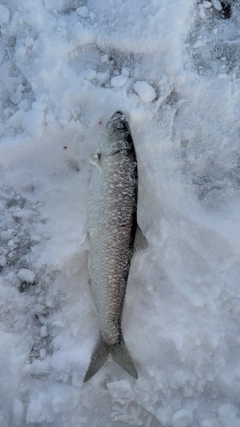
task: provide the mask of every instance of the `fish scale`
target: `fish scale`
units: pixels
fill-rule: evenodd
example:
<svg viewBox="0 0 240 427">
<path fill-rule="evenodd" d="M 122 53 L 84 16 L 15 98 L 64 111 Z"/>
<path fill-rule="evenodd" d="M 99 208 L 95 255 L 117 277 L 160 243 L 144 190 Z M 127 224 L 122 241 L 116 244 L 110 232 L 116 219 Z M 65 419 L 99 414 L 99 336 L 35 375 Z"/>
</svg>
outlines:
<svg viewBox="0 0 240 427">
<path fill-rule="evenodd" d="M 126 116 L 120 112 L 116 112 L 109 121 L 104 132 L 101 145 L 92 156 L 90 161 L 93 165 L 90 181 L 89 194 L 88 234 L 89 248 L 88 264 L 91 288 L 100 320 L 100 336 L 92 355 L 91 361 L 84 380 L 85 382 L 93 376 L 107 360 L 110 353 L 114 361 L 131 375 L 137 378 L 137 371 L 125 344 L 121 329 L 121 321 L 128 276 L 134 246 L 136 242 L 136 235 L 146 245 L 146 239 L 137 225 L 137 199 L 138 185 L 137 160 L 134 146 Z"/>
<path fill-rule="evenodd" d="M 93 293 L 100 319 L 100 326 L 102 335 L 108 344 L 114 344 L 119 338 L 119 327 L 123 305 L 123 300 L 127 283 L 127 275 L 133 247 L 133 233 L 136 226 L 136 209 L 137 187 L 136 175 L 135 171 L 136 165 L 132 157 L 127 156 L 126 153 L 119 153 L 112 157 L 104 157 L 101 162 L 102 173 L 95 167 L 92 173 L 91 181 L 90 185 L 88 233 L 89 237 L 89 271 Z M 120 188 L 128 189 L 119 195 Z M 117 169 L 119 173 L 113 172 Z M 117 317 L 118 322 L 114 321 Z"/>
</svg>

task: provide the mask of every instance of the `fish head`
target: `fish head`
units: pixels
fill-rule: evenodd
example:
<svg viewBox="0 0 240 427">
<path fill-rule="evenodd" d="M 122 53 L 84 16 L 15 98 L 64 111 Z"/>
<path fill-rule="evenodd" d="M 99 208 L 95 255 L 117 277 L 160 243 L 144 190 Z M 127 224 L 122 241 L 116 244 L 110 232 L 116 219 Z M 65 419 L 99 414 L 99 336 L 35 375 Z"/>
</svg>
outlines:
<svg viewBox="0 0 240 427">
<path fill-rule="evenodd" d="M 119 152 L 128 150 L 132 148 L 132 141 L 130 128 L 125 114 L 120 111 L 116 111 L 113 115 L 109 120 L 105 128 L 103 141 L 101 145 L 101 154 L 103 155 L 110 156 L 119 153 Z"/>
</svg>

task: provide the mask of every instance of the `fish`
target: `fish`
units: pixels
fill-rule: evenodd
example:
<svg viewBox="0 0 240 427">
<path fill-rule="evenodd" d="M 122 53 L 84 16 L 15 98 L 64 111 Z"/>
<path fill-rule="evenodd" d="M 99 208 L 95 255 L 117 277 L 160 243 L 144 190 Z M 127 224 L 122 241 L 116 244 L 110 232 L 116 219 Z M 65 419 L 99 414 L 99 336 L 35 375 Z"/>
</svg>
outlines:
<svg viewBox="0 0 240 427">
<path fill-rule="evenodd" d="M 137 250 L 148 248 L 148 242 L 137 223 L 138 181 L 138 170 L 136 153 L 128 121 L 124 113 L 117 111 L 110 118 L 103 132 L 100 145 L 91 157 L 90 162 L 93 166 L 91 173 L 89 188 L 89 206 L 87 232 L 89 248 L 88 259 L 89 281 L 100 323 L 100 332 L 98 340 L 93 351 L 90 363 L 84 378 L 84 382 L 88 381 L 106 362 L 110 354 L 115 363 L 137 380 L 138 375 L 135 365 L 126 346 L 121 329 L 122 315 L 128 278 L 132 256 Z"/>
</svg>

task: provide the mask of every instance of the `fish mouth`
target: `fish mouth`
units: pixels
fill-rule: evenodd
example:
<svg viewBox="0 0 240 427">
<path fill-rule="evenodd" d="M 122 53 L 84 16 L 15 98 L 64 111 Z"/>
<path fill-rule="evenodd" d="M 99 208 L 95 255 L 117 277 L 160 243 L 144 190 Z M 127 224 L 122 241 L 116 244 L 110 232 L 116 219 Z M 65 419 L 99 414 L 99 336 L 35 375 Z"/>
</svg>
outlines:
<svg viewBox="0 0 240 427">
<path fill-rule="evenodd" d="M 113 114 L 109 120 L 106 126 L 107 129 L 114 132 L 127 132 L 125 131 L 130 132 L 130 131 L 127 119 L 125 114 L 119 110 Z"/>
<path fill-rule="evenodd" d="M 105 130 L 105 137 L 104 141 L 101 146 L 101 152 L 106 156 L 112 156 L 121 152 L 131 149 L 133 144 L 131 134 L 130 128 L 125 114 L 118 110 L 111 117 L 107 123 Z"/>
<path fill-rule="evenodd" d="M 115 112 L 111 117 L 109 121 L 114 120 L 126 120 L 126 117 L 124 113 L 119 110 Z"/>
</svg>

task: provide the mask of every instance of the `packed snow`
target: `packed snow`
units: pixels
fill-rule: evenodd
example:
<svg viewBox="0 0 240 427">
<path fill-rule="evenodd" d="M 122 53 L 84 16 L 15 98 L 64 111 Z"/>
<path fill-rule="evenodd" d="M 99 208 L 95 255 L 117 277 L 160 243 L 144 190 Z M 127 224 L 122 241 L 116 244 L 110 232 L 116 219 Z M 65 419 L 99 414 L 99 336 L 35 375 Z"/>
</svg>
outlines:
<svg viewBox="0 0 240 427">
<path fill-rule="evenodd" d="M 2 0 L 0 7 L 0 169 L 1 173 L 0 190 L 0 426 L 79 427 L 118 427 L 131 425 L 149 427 L 240 427 L 240 262 L 240 124 L 240 5 L 239 1 L 157 0 Z M 128 117 L 138 158 L 139 180 L 138 222 L 149 242 L 150 248 L 135 255 L 132 262 L 123 315 L 123 334 L 139 375 L 138 381 L 130 377 L 110 360 L 88 383 L 82 384 L 99 331 L 99 325 L 88 283 L 86 228 L 90 167 L 89 158 L 99 144 L 101 133 L 112 114 L 121 109 Z"/>
</svg>

